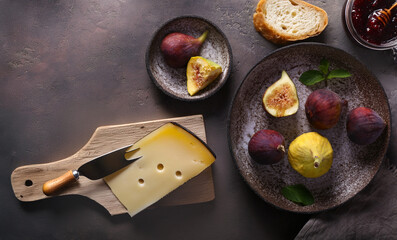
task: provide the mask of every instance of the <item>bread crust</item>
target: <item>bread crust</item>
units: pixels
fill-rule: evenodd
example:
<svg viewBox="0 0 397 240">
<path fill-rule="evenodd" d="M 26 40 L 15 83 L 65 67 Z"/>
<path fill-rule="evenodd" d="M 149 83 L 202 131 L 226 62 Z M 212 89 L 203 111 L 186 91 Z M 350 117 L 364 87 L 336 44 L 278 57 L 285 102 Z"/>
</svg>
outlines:
<svg viewBox="0 0 397 240">
<path fill-rule="evenodd" d="M 318 7 L 301 0 L 288 0 L 295 4 L 302 5 L 306 7 L 311 8 L 319 12 L 322 17 L 322 22 L 319 23 L 319 28 L 308 33 L 303 35 L 296 35 L 286 34 L 278 31 L 270 24 L 265 20 L 266 13 L 262 10 L 264 10 L 264 6 L 268 0 L 260 0 L 257 6 L 256 11 L 253 16 L 253 22 L 256 30 L 263 36 L 270 41 L 276 44 L 284 44 L 288 42 L 301 40 L 318 35 L 323 31 L 328 24 L 328 17 L 326 12 L 322 9 Z"/>
</svg>

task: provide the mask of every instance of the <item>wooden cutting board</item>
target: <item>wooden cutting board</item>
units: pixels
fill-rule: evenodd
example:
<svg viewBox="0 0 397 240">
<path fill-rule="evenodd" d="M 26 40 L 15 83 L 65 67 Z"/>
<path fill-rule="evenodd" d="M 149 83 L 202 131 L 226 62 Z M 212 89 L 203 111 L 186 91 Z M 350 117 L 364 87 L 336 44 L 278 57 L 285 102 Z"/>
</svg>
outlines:
<svg viewBox="0 0 397 240">
<path fill-rule="evenodd" d="M 54 196 L 46 196 L 42 191 L 42 187 L 45 182 L 61 175 L 69 170 L 73 170 L 85 163 L 101 155 L 121 147 L 132 144 L 151 132 L 164 124 L 172 121 L 180 124 L 194 133 L 206 143 L 206 138 L 204 122 L 202 115 L 194 115 L 185 117 L 165 119 L 152 121 L 109 126 L 104 126 L 97 128 L 93 135 L 86 145 L 73 155 L 67 158 L 53 162 L 44 164 L 36 164 L 19 167 L 15 169 L 11 175 L 11 182 L 16 198 L 22 201 L 34 201 L 49 198 Z M 154 206 L 167 206 L 188 204 L 205 202 L 213 200 L 215 197 L 211 166 L 210 167 L 159 201 Z M 118 200 L 107 185 L 102 179 L 93 181 L 81 175 L 79 181 L 70 185 L 55 196 L 70 195 L 81 195 L 89 198 L 100 204 L 109 211 L 111 215 L 127 213 L 126 209 Z"/>
</svg>

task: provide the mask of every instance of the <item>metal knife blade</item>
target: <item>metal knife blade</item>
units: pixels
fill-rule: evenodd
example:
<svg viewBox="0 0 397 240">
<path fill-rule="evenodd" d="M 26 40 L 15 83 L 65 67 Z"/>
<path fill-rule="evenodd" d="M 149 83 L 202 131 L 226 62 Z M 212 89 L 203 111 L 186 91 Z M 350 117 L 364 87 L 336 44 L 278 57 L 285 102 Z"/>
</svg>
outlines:
<svg viewBox="0 0 397 240">
<path fill-rule="evenodd" d="M 92 180 L 96 180 L 102 178 L 115 172 L 127 166 L 133 162 L 139 159 L 140 157 L 135 158 L 128 161 L 125 157 L 126 150 L 132 146 L 127 146 L 108 153 L 101 156 L 82 165 L 78 169 L 79 174 L 84 176 Z M 139 149 L 134 149 L 127 151 L 130 152 L 136 151 Z"/>
<path fill-rule="evenodd" d="M 126 159 L 124 154 L 136 151 L 140 149 L 129 149 L 132 145 L 127 146 L 105 154 L 94 159 L 84 164 L 77 169 L 79 170 L 70 170 L 61 176 L 50 180 L 44 183 L 43 188 L 43 193 L 47 195 L 52 195 L 69 184 L 78 180 L 81 174 L 82 175 L 92 180 L 96 180 L 102 178 L 115 172 L 116 171 L 122 169 L 142 157 L 138 157 L 131 159 Z"/>
</svg>

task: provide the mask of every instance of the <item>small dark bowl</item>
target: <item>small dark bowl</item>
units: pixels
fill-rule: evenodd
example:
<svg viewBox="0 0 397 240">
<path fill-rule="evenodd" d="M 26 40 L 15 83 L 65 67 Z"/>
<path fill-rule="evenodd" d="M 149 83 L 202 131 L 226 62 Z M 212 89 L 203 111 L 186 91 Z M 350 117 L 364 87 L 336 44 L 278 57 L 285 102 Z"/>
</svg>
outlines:
<svg viewBox="0 0 397 240">
<path fill-rule="evenodd" d="M 381 165 L 388 147 L 391 133 L 391 116 L 389 102 L 382 86 L 378 80 L 365 66 L 352 56 L 342 50 L 327 45 L 315 43 L 301 43 L 278 49 L 270 54 L 253 67 L 244 79 L 235 96 L 229 113 L 228 132 L 228 139 L 231 152 L 241 175 L 254 192 L 267 202 L 281 209 L 299 213 L 315 213 L 336 207 L 352 198 L 366 186 L 373 178 Z M 270 129 L 278 131 L 284 136 L 287 150 L 291 141 L 303 133 L 315 131 L 328 138 L 334 151 L 333 163 L 329 172 L 320 177 L 311 179 L 303 177 L 290 166 L 287 156 L 280 162 L 272 165 L 259 165 L 252 161 L 248 152 L 248 143 L 252 135 L 260 129 Z M 308 123 L 305 113 L 305 102 L 310 93 L 319 88 L 327 88 L 335 92 L 348 102 L 337 125 L 330 129 L 324 130 L 316 130 Z M 295 85 L 298 93 L 299 103 L 299 109 L 297 113 L 291 116 L 280 118 L 273 117 L 266 113 L 262 105 L 262 96 L 266 89 L 280 78 L 282 70 L 286 71 Z M 350 141 L 346 132 L 347 113 L 351 110 L 361 106 L 368 107 L 376 111 L 387 123 L 387 127 L 375 143 L 364 146 L 357 145 Z M 346 69 L 353 75 L 349 78 L 328 80 L 311 86 L 305 86 L 298 80 L 300 75 L 307 70 L 316 69 L 323 57 L 330 61 L 330 69 Z M 295 184 L 303 184 L 310 190 L 314 197 L 315 203 L 309 206 L 301 206 L 286 199 L 280 192 L 283 187 Z"/>
<path fill-rule="evenodd" d="M 216 93 L 226 82 L 230 74 L 232 66 L 232 51 L 229 43 L 225 35 L 219 28 L 209 21 L 203 18 L 195 16 L 182 16 L 170 20 L 163 25 L 154 35 L 146 51 L 146 67 L 149 75 L 157 87 L 158 87 L 166 94 L 174 98 L 185 101 L 195 101 L 204 99 L 209 97 Z M 222 74 L 213 82 L 204 89 L 191 97 L 187 90 L 187 85 L 186 68 L 172 68 L 166 64 L 160 49 L 161 42 L 165 36 L 173 32 L 180 32 L 198 38 L 205 30 L 209 31 L 208 35 L 201 48 L 200 56 L 210 60 L 220 65 L 223 70 Z"/>
</svg>

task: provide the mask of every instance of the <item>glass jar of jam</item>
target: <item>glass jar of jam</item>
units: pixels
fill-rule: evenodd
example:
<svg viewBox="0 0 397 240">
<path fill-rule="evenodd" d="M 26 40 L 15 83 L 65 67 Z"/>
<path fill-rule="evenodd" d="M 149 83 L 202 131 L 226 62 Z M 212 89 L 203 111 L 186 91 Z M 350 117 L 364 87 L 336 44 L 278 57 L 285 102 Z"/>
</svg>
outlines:
<svg viewBox="0 0 397 240">
<path fill-rule="evenodd" d="M 395 2 L 395 0 L 346 0 L 345 11 L 344 16 L 347 28 L 354 39 L 360 44 L 368 48 L 378 50 L 383 50 L 395 48 L 397 45 L 397 8 L 394 8 L 391 12 L 390 20 L 386 24 L 382 24 L 376 16 L 380 10 L 390 8 Z"/>
</svg>

